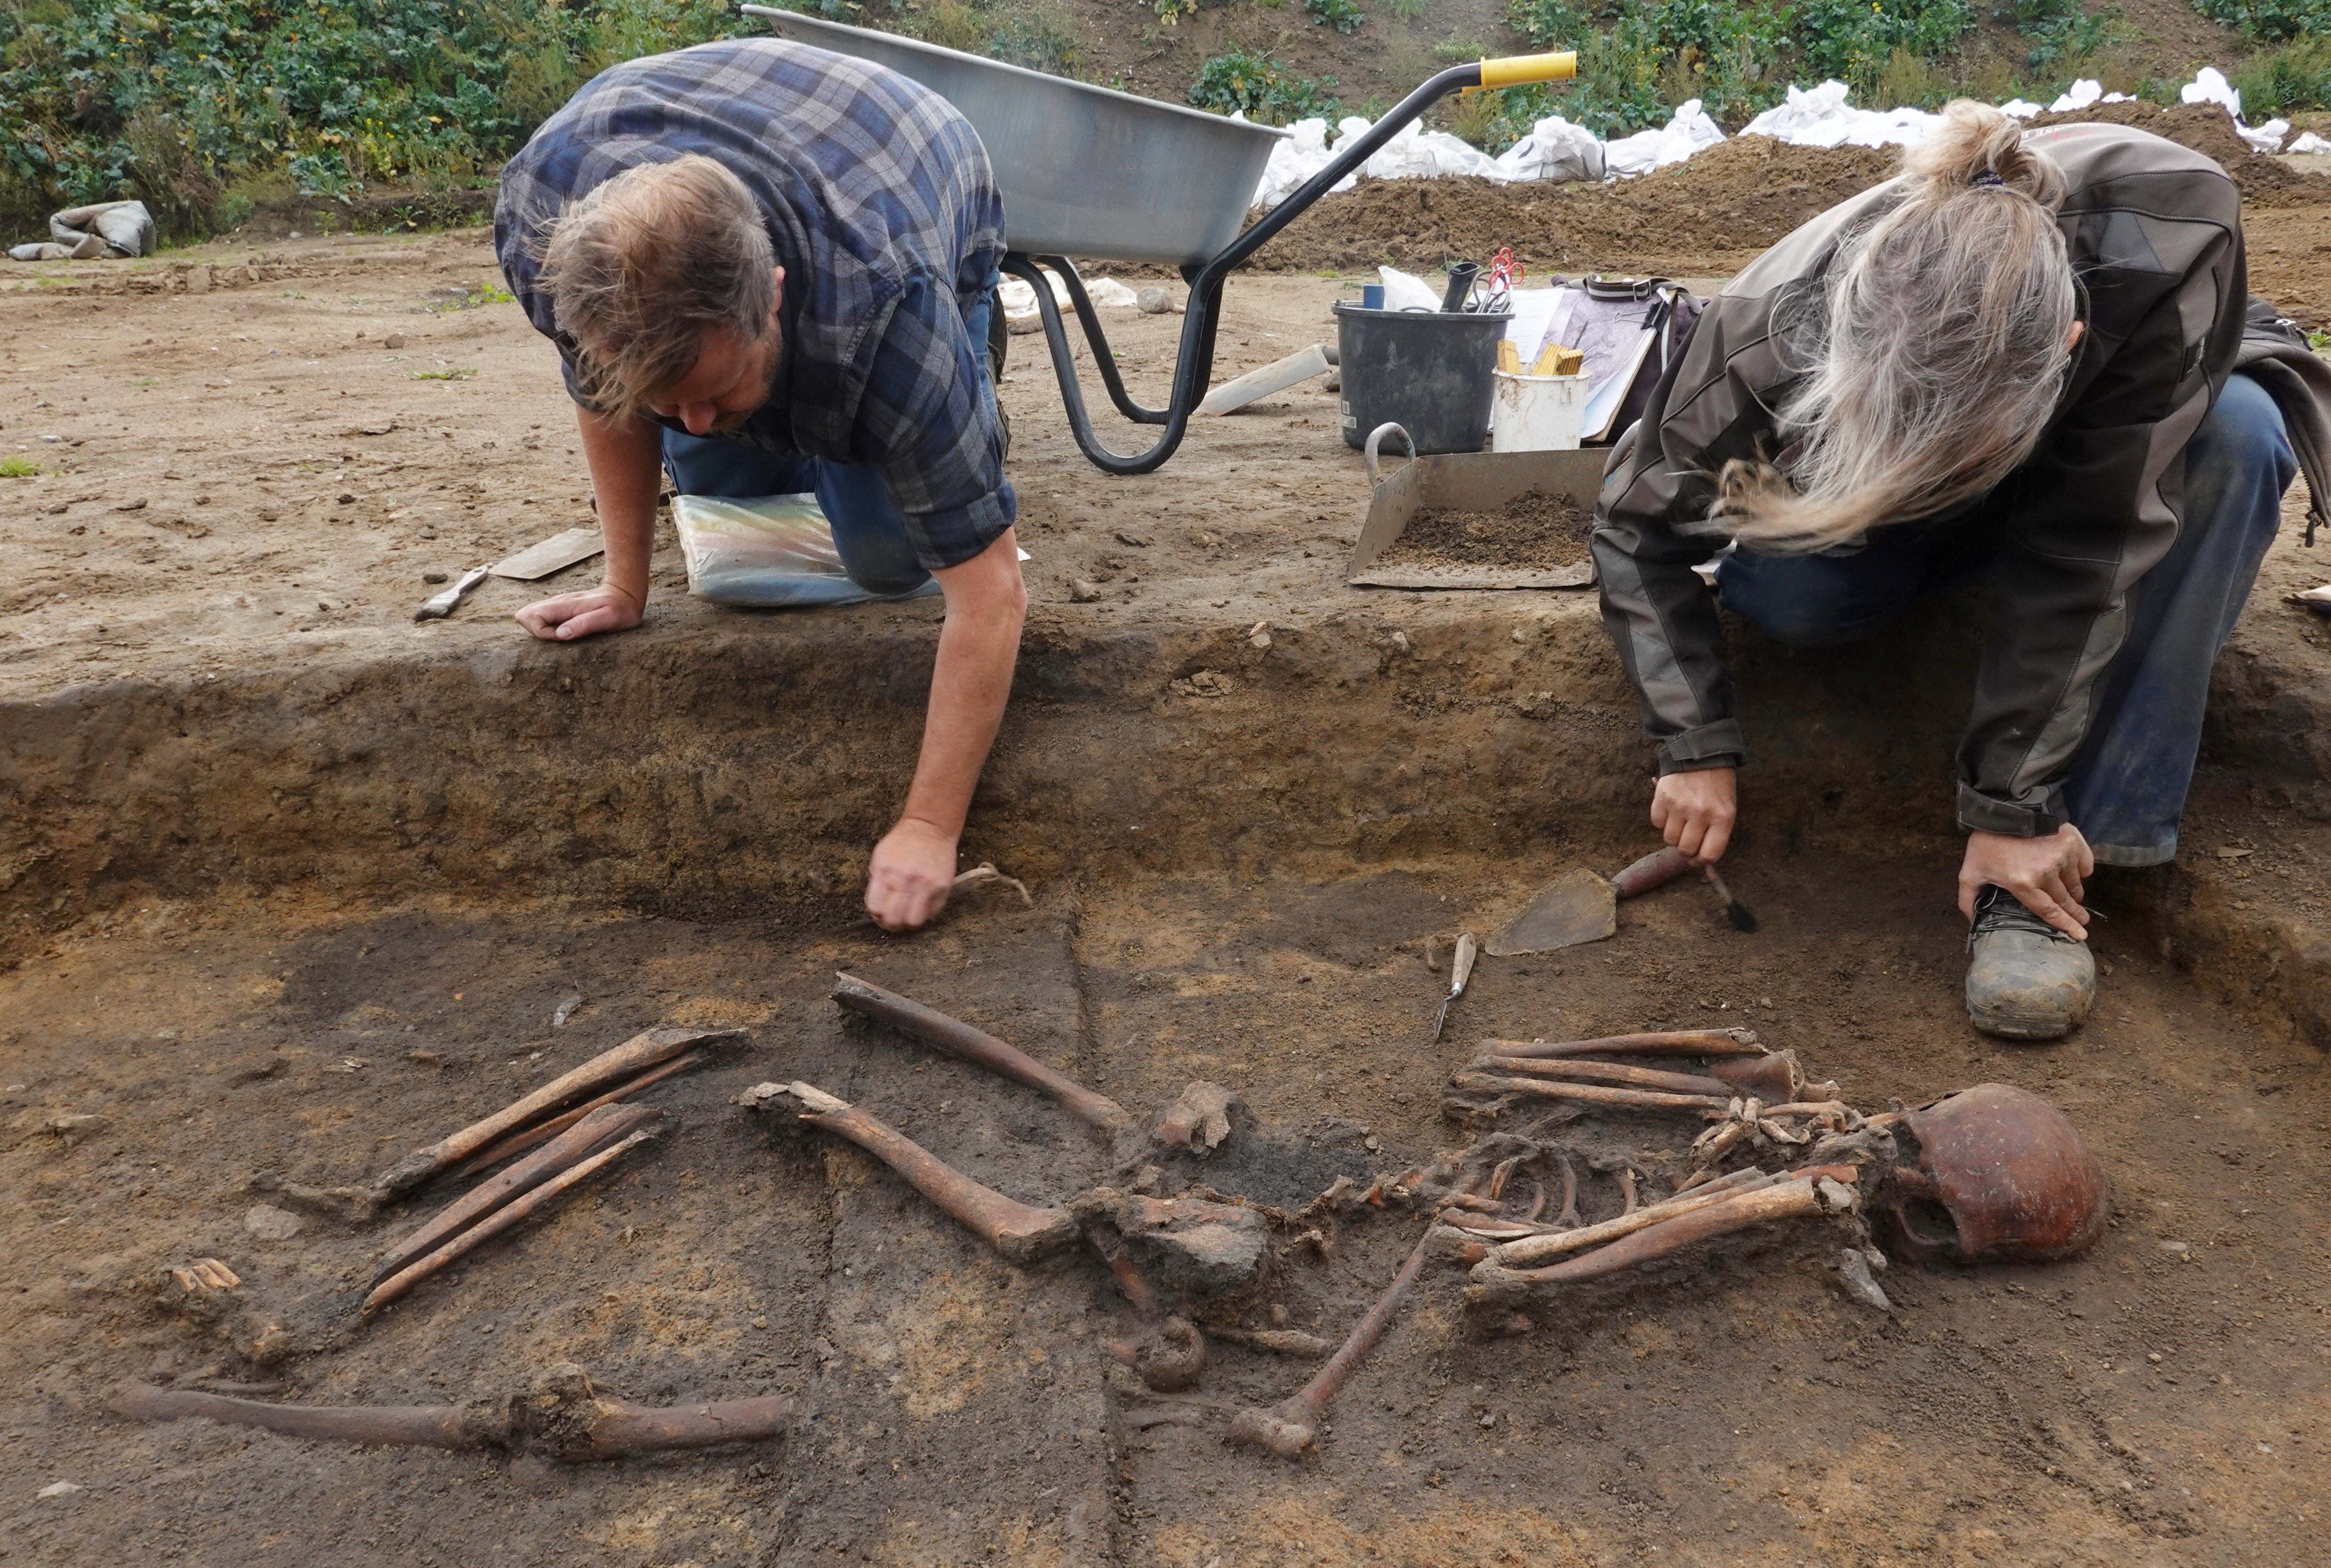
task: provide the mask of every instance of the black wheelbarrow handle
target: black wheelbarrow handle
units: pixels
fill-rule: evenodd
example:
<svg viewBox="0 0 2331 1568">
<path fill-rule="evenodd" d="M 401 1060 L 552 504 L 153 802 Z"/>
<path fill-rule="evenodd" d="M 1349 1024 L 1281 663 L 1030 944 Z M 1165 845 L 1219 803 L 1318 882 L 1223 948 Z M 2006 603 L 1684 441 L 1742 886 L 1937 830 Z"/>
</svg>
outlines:
<svg viewBox="0 0 2331 1568">
<path fill-rule="evenodd" d="M 1226 276 L 1441 98 L 1456 91 L 1568 79 L 1575 75 L 1575 54 L 1565 52 L 1482 61 L 1451 67 L 1429 79 L 1285 199 L 1203 266 L 1184 270 L 1189 295 L 1168 404 L 1158 411 L 1132 401 L 1079 273 L 1065 257 L 1009 253 L 1002 269 L 1032 286 L 1064 405 L 1078 445 L 1091 462 L 1108 473 L 1131 476 L 1156 470 L 1177 450 L 1192 414 L 1208 390 L 1220 316 L 1220 293 Z M 1042 268 L 1060 274 L 1114 406 L 1129 421 L 1166 427 L 1155 444 L 1139 455 L 1123 456 L 1103 446 L 1091 427 L 1066 330 Z"/>
</svg>

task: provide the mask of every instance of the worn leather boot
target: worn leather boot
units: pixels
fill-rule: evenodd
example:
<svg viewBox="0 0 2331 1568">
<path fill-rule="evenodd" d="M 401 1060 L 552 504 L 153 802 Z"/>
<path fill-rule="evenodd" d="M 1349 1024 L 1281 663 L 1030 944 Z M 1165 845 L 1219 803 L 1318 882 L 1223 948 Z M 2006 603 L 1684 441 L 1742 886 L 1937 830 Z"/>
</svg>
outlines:
<svg viewBox="0 0 2331 1568">
<path fill-rule="evenodd" d="M 1970 960 L 1965 981 L 1965 1001 L 1972 1022 L 1982 1032 L 2012 1040 L 2047 1041 L 2062 1037 L 2085 1018 L 2094 1003 L 2096 968 L 2088 946 L 2049 926 L 2003 889 L 1985 886 L 1979 894 L 1968 940 Z"/>
</svg>

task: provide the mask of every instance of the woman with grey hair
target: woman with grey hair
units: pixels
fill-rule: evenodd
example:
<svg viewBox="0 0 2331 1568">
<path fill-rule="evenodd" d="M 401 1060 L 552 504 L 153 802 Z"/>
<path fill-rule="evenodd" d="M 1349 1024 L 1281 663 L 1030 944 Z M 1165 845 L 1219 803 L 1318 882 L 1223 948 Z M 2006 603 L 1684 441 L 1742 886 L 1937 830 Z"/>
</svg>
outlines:
<svg viewBox="0 0 2331 1568">
<path fill-rule="evenodd" d="M 1742 271 L 1712 303 L 1607 470 L 1594 537 L 1605 617 L 1660 751 L 1651 816 L 1669 841 L 1708 864 L 1724 855 L 1736 820 L 1736 774 L 1747 755 L 1722 658 L 1718 603 L 1793 647 L 1834 646 L 1870 635 L 1927 590 L 1989 566 L 1995 589 L 1973 709 L 1958 755 L 1959 907 L 1971 924 L 1966 1002 L 1975 1027 L 2010 1039 L 2052 1040 L 2077 1025 L 2094 1000 L 2084 883 L 2098 865 L 2147 866 L 2170 860 L 2196 755 L 2211 666 L 2239 615 L 2303 458 L 2319 516 L 2331 372 L 2247 292 L 2238 190 L 2220 166 L 2184 147 L 2130 127 L 2084 123 L 2030 131 L 1997 109 L 1960 101 L 1891 181 L 1812 219 Z M 1715 557 L 1712 593 L 1694 569 Z"/>
</svg>

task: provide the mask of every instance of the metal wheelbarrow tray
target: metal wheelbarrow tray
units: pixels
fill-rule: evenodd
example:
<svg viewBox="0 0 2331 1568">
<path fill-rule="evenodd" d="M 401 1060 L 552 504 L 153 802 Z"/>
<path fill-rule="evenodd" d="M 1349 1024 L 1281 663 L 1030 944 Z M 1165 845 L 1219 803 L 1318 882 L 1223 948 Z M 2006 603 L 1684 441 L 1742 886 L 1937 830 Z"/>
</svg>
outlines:
<svg viewBox="0 0 2331 1568">
<path fill-rule="evenodd" d="M 1005 208 L 1008 252 L 1002 269 L 1032 285 L 1069 421 L 1081 451 L 1100 470 L 1123 476 L 1154 471 L 1174 453 L 1210 384 L 1223 282 L 1228 274 L 1439 100 L 1456 90 L 1570 79 L 1576 57 L 1567 52 L 1483 61 L 1450 67 L 1422 84 L 1270 212 L 1241 232 L 1250 203 L 1280 130 L 1056 77 L 890 33 L 852 27 L 757 5 L 742 5 L 791 40 L 884 65 L 944 96 L 966 116 L 987 149 Z M 1152 409 L 1132 400 L 1070 253 L 1176 265 L 1190 290 L 1169 399 L 1165 408 Z M 1148 451 L 1127 456 L 1104 447 L 1091 427 L 1062 318 L 1040 268 L 1060 275 L 1112 404 L 1127 420 L 1165 428 Z"/>
</svg>

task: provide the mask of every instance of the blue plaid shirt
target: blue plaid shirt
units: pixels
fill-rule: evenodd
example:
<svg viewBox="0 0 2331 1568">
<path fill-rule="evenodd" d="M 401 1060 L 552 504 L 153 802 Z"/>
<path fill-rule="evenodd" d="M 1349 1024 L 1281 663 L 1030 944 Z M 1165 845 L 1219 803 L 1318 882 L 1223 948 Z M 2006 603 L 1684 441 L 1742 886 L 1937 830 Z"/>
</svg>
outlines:
<svg viewBox="0 0 2331 1568">
<path fill-rule="evenodd" d="M 560 346 L 570 392 L 580 401 L 573 342 L 557 330 L 551 300 L 537 288 L 538 240 L 566 205 L 627 167 L 696 153 L 718 160 L 740 178 L 761 209 L 785 280 L 779 316 L 785 350 L 775 394 L 732 437 L 772 450 L 879 467 L 920 564 L 934 570 L 973 559 L 1014 523 L 1017 501 L 1002 471 L 1002 435 L 983 390 L 985 344 L 972 342 L 963 314 L 989 287 L 1004 250 L 1002 206 L 985 151 L 969 124 L 945 100 L 885 67 L 772 38 L 715 43 L 623 63 L 591 80 L 502 170 L 496 215 L 496 248 L 508 282 L 534 325 Z"/>
</svg>

